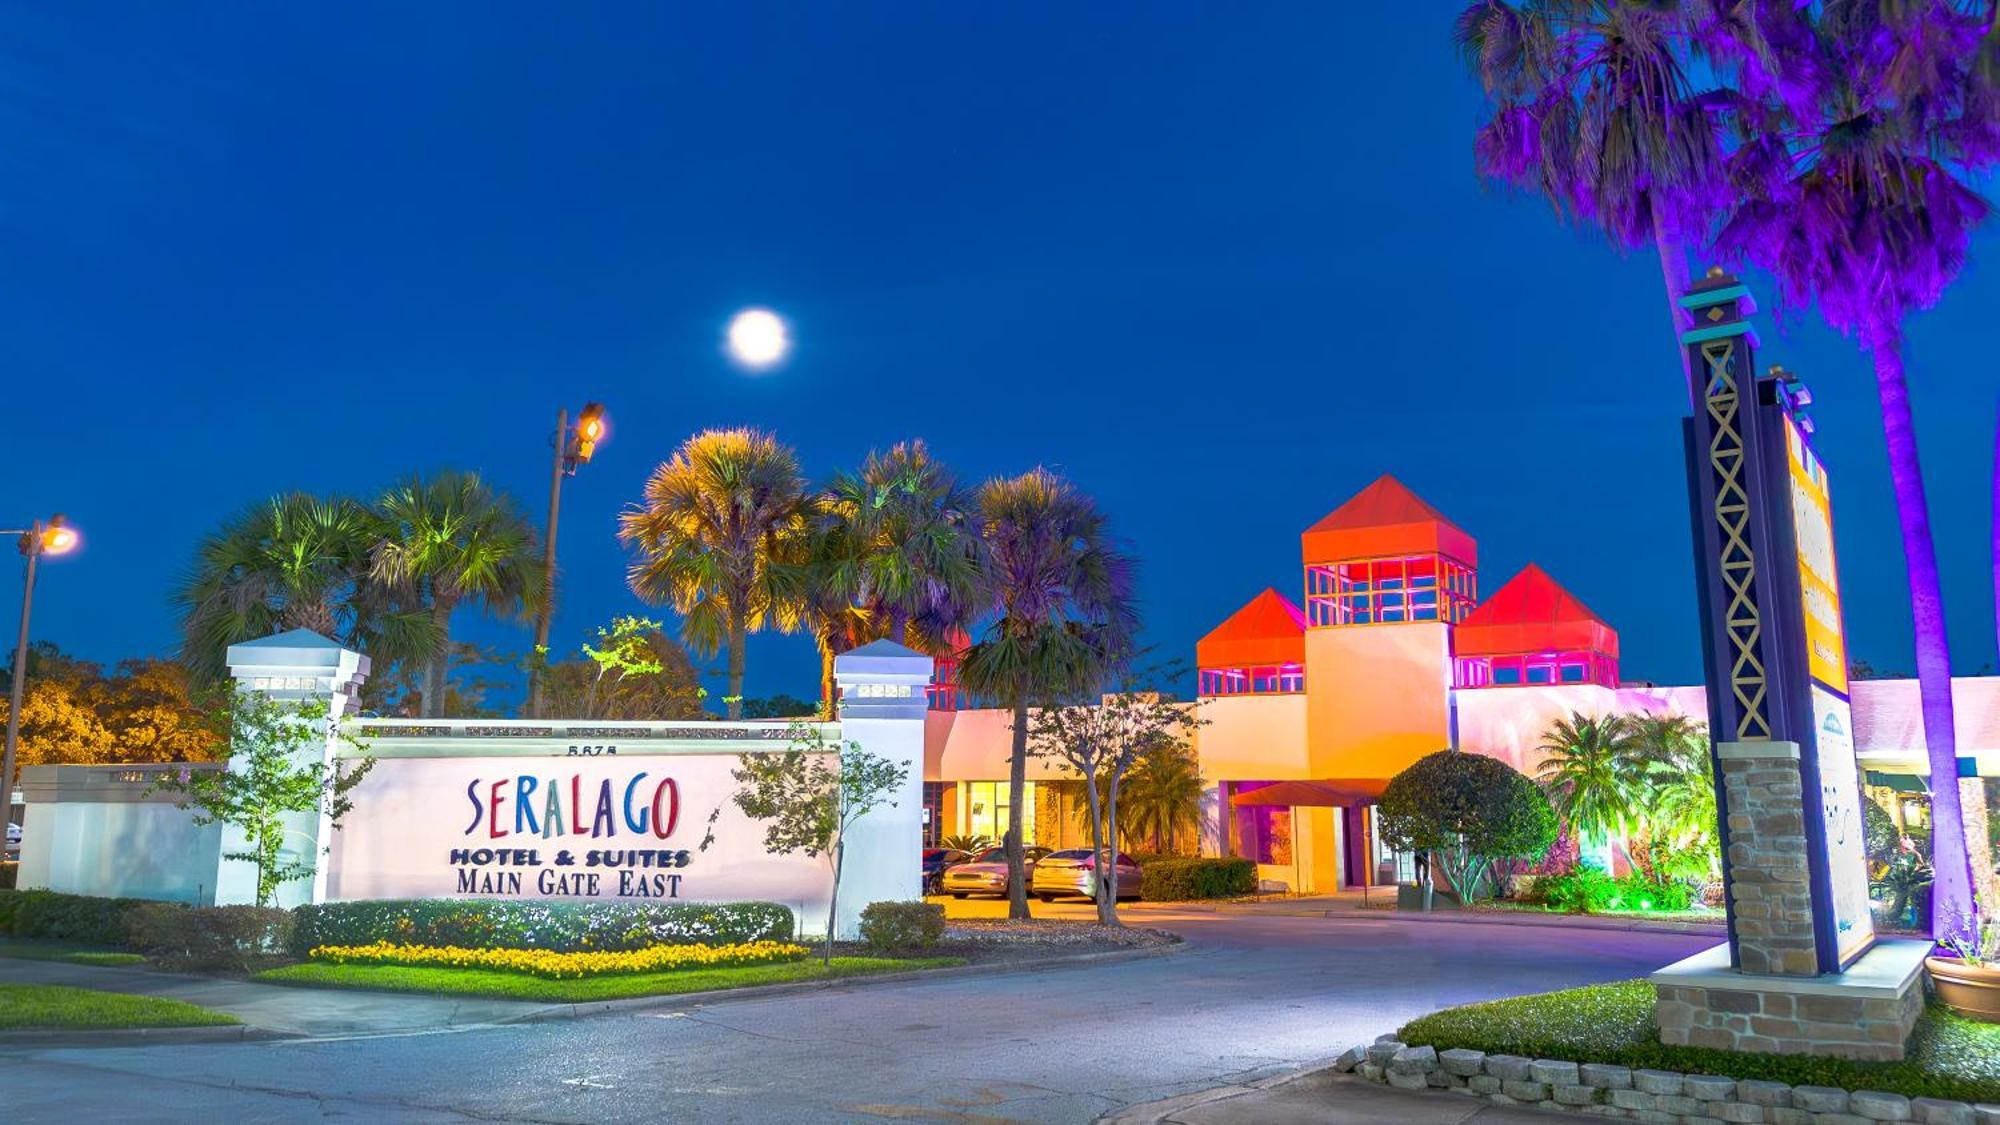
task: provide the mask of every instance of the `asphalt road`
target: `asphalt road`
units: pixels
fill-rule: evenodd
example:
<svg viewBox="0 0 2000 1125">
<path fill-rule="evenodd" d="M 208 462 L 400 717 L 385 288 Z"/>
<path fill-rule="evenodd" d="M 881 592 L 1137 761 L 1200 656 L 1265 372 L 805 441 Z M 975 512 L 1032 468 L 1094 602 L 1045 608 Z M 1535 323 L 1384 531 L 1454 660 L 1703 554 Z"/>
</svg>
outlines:
<svg viewBox="0 0 2000 1125">
<path fill-rule="evenodd" d="M 884 984 L 713 1004 L 693 1011 L 641 1013 L 443 1033 L 247 1044 L 8 1051 L 0 1056 L 0 1115 L 10 1122 L 197 1119 L 230 1125 L 333 1117 L 366 1120 L 638 1121 L 1011 1120 L 1082 1122 L 1122 1107 L 1259 1077 L 1325 1058 L 1435 1008 L 1480 999 L 1638 976 L 1713 943 L 1713 938 L 1611 931 L 1353 918 L 1302 918 L 1188 914 L 1144 919 L 1184 933 L 1188 947 L 1173 955 L 1092 967 Z"/>
</svg>

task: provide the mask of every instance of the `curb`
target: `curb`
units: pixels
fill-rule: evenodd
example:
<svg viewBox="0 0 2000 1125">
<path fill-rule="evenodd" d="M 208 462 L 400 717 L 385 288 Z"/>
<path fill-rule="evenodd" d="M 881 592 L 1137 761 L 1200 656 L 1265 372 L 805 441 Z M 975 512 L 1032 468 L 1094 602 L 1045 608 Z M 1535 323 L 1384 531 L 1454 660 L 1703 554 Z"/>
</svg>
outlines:
<svg viewBox="0 0 2000 1125">
<path fill-rule="evenodd" d="M 90 1030 L 44 1029 L 0 1032 L 0 1051 L 28 1048 L 84 1047 L 112 1048 L 247 1042 L 267 1042 L 302 1038 L 297 1034 L 260 1028 L 245 1024 L 175 1028 L 125 1028 Z"/>
<path fill-rule="evenodd" d="M 1462 912 L 1387 912 L 1392 918 L 1429 924 L 1489 924 L 1551 928 L 1658 933 L 1727 938 L 1727 924 L 1709 922 L 1624 920 L 1587 915 L 1540 915 L 1524 913 L 1516 915 L 1501 912 L 1466 911 Z"/>
<path fill-rule="evenodd" d="M 1172 1120 L 1175 1114 L 1198 1107 L 1295 1084 L 1314 1083 L 1331 1085 L 1342 1079 L 1332 1070 L 1333 1058 L 1327 1057 L 1310 1061 L 1275 1075 L 1249 1082 L 1232 1083 L 1170 1098 L 1131 1106 L 1107 1113 L 1096 1119 L 1096 1125 L 1154 1125 Z"/>
<path fill-rule="evenodd" d="M 576 1019 L 638 1011 L 694 1008 L 736 999 L 757 999 L 850 987 L 918 980 L 952 979 L 1074 967 L 1087 967 L 1171 955 L 1186 950 L 1185 942 L 1178 940 L 1159 946 L 1055 956 L 1009 962 L 861 975 L 828 980 L 806 981 L 686 993 L 556 1005 L 493 1021 L 492 1026 Z"/>
</svg>

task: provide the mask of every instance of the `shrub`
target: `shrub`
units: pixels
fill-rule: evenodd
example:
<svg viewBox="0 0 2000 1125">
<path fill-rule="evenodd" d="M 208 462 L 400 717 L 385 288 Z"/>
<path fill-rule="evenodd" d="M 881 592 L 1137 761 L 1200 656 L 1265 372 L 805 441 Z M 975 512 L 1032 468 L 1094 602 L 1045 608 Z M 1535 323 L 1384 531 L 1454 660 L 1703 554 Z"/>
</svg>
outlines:
<svg viewBox="0 0 2000 1125">
<path fill-rule="evenodd" d="M 0 862 L 0 890 L 10 890 L 17 887 L 19 861 Z"/>
<path fill-rule="evenodd" d="M 1159 858 L 1141 867 L 1141 895 L 1145 901 L 1181 901 L 1230 897 L 1255 893 L 1257 886 L 1256 866 L 1250 859 L 1238 857 Z"/>
<path fill-rule="evenodd" d="M 657 945 L 720 944 L 791 940 L 794 932 L 792 911 L 772 902 L 751 902 L 722 904 L 559 902 L 500 900 L 368 900 L 299 906 L 291 947 L 301 955 L 319 946 L 353 946 L 384 942 L 415 945 L 579 951 L 631 951 Z"/>
<path fill-rule="evenodd" d="M 150 903 L 136 907 L 126 915 L 131 946 L 161 964 L 174 968 L 250 970 L 259 961 L 288 949 L 295 920 L 290 909 L 247 906 L 193 907 L 168 903 Z"/>
<path fill-rule="evenodd" d="M 131 910 L 146 904 L 146 900 L 73 895 L 43 890 L 13 891 L 18 897 L 13 907 L 9 928 L 16 938 L 69 942 L 88 945 L 123 947 L 129 939 L 126 919 Z"/>
<path fill-rule="evenodd" d="M 718 945 L 659 945 L 628 952 L 553 952 L 544 950 L 482 949 L 404 945 L 382 942 L 361 946 L 324 946 L 311 950 L 312 960 L 336 964 L 371 964 L 482 969 L 515 972 L 550 979 L 578 979 L 588 976 L 653 973 L 699 968 L 718 968 L 795 961 L 809 953 L 804 946 L 785 942 L 758 941 L 749 943 Z"/>
<path fill-rule="evenodd" d="M 1540 877 L 1534 885 L 1534 898 L 1554 909 L 1574 913 L 1598 913 L 1621 910 L 1685 911 L 1694 905 L 1697 890 L 1689 883 L 1673 880 L 1653 880 L 1637 873 L 1615 878 L 1595 866 L 1584 864 L 1567 874 Z"/>
<path fill-rule="evenodd" d="M 14 915 L 20 903 L 30 892 L 11 889 L 0 889 L 0 934 L 11 933 Z"/>
<path fill-rule="evenodd" d="M 868 905 L 862 910 L 860 928 L 862 937 L 871 949 L 878 951 L 899 951 L 934 948 L 942 939 L 945 927 L 945 913 L 942 905 L 918 901 L 878 901 Z"/>
<path fill-rule="evenodd" d="M 1426 756 L 1399 773 L 1387 786 L 1380 804 L 1382 839 L 1401 850 L 1432 852 L 1441 871 L 1464 902 L 1476 901 L 1497 860 L 1540 860 L 1556 838 L 1556 818 L 1540 788 L 1502 761 L 1481 755 L 1446 749 Z"/>
</svg>

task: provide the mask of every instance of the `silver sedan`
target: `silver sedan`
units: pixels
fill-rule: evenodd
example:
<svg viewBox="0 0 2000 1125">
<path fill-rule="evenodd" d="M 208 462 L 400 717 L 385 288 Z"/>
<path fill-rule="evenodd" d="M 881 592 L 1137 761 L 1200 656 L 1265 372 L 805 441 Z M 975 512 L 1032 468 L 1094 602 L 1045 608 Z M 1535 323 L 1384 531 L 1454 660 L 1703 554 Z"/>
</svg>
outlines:
<svg viewBox="0 0 2000 1125">
<path fill-rule="evenodd" d="M 1031 892 L 1046 903 L 1059 897 L 1080 896 L 1095 900 L 1099 858 L 1089 849 L 1073 849 L 1050 853 L 1037 864 L 1030 882 Z M 1118 853 L 1115 860 L 1117 896 L 1120 900 L 1141 898 L 1141 872 L 1138 863 L 1123 853 Z"/>
<path fill-rule="evenodd" d="M 942 877 L 943 892 L 962 899 L 975 894 L 1005 896 L 1008 892 L 1008 870 L 1005 847 L 995 847 L 982 852 L 967 862 L 948 867 Z M 1024 870 L 1032 885 L 1033 874 L 1039 861 L 1050 853 L 1050 848 L 1026 847 L 1024 851 Z"/>
</svg>

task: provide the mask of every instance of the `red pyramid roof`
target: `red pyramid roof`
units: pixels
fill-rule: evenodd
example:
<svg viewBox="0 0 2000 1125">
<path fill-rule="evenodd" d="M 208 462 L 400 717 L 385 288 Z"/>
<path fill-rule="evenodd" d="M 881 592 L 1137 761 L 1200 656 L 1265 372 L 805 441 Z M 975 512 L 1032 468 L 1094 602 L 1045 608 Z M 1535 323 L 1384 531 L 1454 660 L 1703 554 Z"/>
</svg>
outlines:
<svg viewBox="0 0 2000 1125">
<path fill-rule="evenodd" d="M 1197 645 L 1197 665 L 1201 668 L 1230 668 L 1303 662 L 1306 618 L 1300 609 L 1273 589 L 1267 588 L 1200 640 Z"/>
<path fill-rule="evenodd" d="M 1536 565 L 1531 563 L 1480 605 L 1456 627 L 1453 647 L 1458 656 L 1486 656 L 1554 651 L 1596 651 L 1615 658 L 1619 654 L 1616 631 Z"/>
<path fill-rule="evenodd" d="M 1307 564 L 1437 553 L 1447 555 L 1470 567 L 1477 565 L 1475 540 L 1391 475 L 1386 473 L 1302 534 L 1302 554 Z"/>
</svg>

